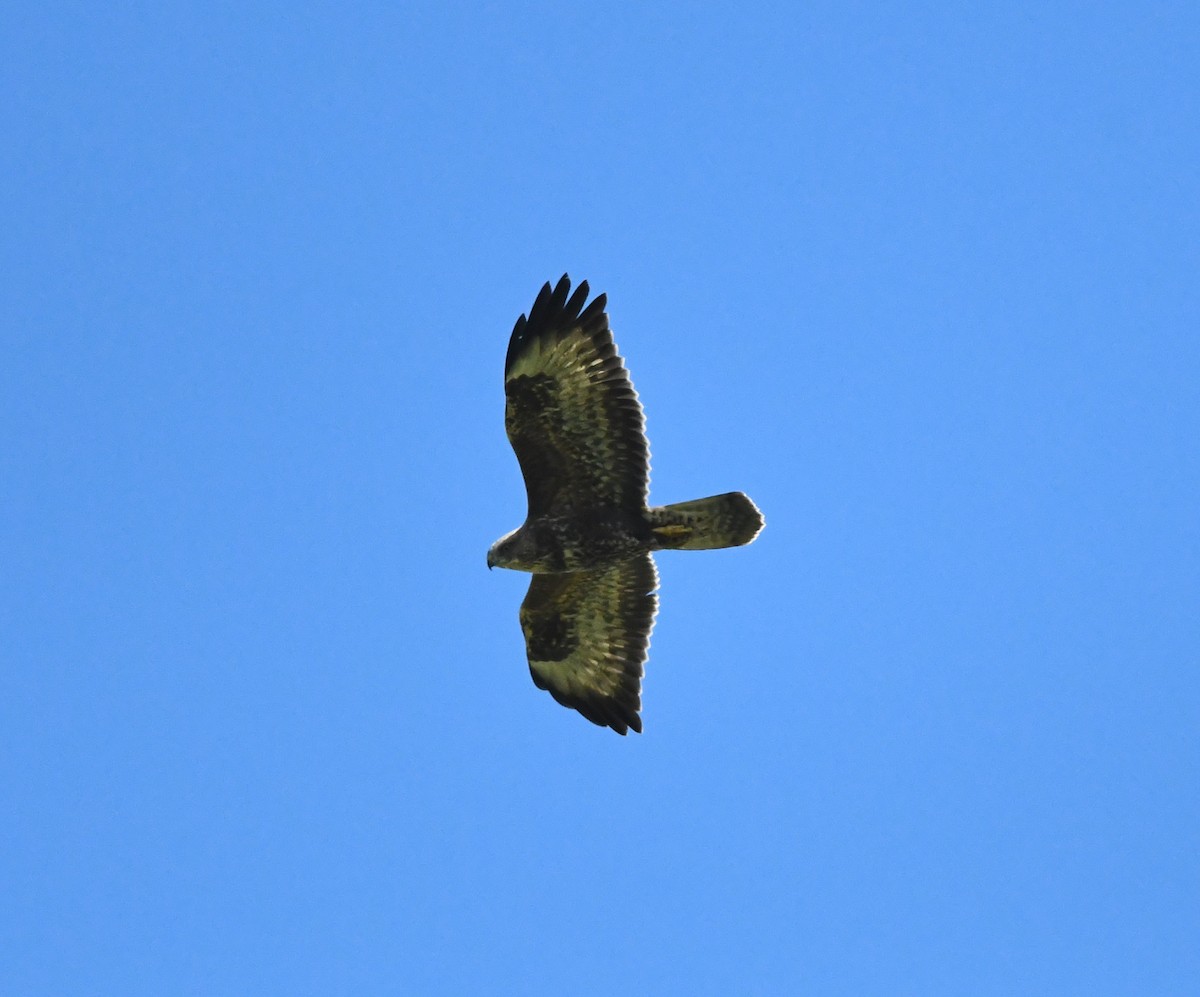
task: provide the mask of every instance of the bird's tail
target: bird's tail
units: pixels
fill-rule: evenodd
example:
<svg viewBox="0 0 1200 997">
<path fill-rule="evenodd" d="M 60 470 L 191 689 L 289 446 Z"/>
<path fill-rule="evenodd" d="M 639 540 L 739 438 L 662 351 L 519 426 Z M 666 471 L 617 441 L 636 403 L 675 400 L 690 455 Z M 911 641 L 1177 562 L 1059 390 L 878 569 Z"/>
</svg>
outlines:
<svg viewBox="0 0 1200 997">
<path fill-rule="evenodd" d="M 732 492 L 696 500 L 648 509 L 647 516 L 659 548 L 694 550 L 724 548 L 749 544 L 758 534 L 764 526 L 763 516 L 748 496 L 740 492 Z"/>
</svg>

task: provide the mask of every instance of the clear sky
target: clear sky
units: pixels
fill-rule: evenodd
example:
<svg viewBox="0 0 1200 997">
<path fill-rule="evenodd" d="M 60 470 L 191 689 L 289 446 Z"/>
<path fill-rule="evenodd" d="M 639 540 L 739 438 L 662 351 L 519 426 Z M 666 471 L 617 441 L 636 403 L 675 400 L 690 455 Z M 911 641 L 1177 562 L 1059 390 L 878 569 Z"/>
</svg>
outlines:
<svg viewBox="0 0 1200 997">
<path fill-rule="evenodd" d="M 1195 3 L 749 4 L 270 4 L 18 5 L 0 31 L 0 795 L 0 991 L 13 994 L 1186 994 L 1200 978 L 1200 22 Z M 510 328 L 543 283 L 566 272 L 608 293 L 613 329 L 647 410 L 657 502 L 743 488 L 765 511 L 767 530 L 747 549 L 659 556 L 661 607 L 644 685 L 644 735 L 621 738 L 560 707 L 531 684 L 516 616 L 527 578 L 485 568 L 486 547 L 524 518 L 524 487 L 503 431 L 502 364 Z"/>
</svg>

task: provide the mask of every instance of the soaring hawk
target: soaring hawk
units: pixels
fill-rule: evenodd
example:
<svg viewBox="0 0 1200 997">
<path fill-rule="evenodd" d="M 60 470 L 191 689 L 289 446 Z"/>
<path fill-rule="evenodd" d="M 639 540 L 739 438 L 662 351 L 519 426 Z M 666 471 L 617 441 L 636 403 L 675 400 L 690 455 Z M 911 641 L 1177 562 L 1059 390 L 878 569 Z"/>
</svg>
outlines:
<svg viewBox="0 0 1200 997">
<path fill-rule="evenodd" d="M 611 336 L 604 294 L 587 303 L 589 285 L 582 281 L 573 294 L 566 274 L 554 288 L 545 283 L 527 316 L 519 316 L 512 333 L 505 362 L 506 430 L 524 476 L 529 510 L 523 526 L 498 540 L 488 551 L 487 565 L 532 572 L 533 577 L 519 613 L 533 682 L 563 705 L 623 735 L 630 729 L 642 732 L 640 686 L 657 605 L 657 576 L 651 552 L 668 549 L 696 550 L 738 546 L 752 542 L 764 525 L 762 514 L 744 493 L 734 492 L 667 506 L 648 507 L 649 454 L 641 405 Z"/>
</svg>

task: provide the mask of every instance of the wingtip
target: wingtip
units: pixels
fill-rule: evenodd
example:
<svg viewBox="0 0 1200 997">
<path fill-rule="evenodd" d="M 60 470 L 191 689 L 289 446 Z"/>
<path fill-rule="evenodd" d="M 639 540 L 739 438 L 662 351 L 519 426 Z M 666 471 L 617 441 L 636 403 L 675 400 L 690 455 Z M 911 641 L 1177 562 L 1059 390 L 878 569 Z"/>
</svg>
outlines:
<svg viewBox="0 0 1200 997">
<path fill-rule="evenodd" d="M 572 294 L 569 273 L 564 273 L 557 283 L 545 282 L 528 312 L 519 317 L 510 336 L 505 366 L 506 378 L 520 356 L 535 343 L 556 341 L 572 329 L 581 327 L 586 335 L 603 338 L 608 334 L 607 295 L 601 294 L 589 302 L 591 291 L 588 281 L 581 281 Z"/>
</svg>

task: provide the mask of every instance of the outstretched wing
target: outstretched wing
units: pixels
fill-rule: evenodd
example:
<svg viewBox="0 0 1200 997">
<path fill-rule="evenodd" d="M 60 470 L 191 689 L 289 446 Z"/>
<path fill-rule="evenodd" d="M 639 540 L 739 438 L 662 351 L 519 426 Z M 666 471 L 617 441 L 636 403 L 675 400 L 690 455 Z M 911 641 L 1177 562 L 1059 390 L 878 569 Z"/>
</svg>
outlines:
<svg viewBox="0 0 1200 997">
<path fill-rule="evenodd" d="M 595 724 L 611 727 L 623 736 L 629 728 L 641 733 L 640 685 L 657 607 L 657 575 L 651 556 L 647 554 L 605 568 L 562 574 L 534 574 L 520 613 L 532 679 L 539 688 L 548 691 L 560 704 L 575 709 Z"/>
<path fill-rule="evenodd" d="M 511 337 L 505 364 L 506 430 L 520 464 L 527 489 L 530 517 L 601 505 L 644 508 L 648 489 L 649 459 L 642 409 L 609 329 L 605 294 L 583 307 L 590 289 L 585 281 L 570 295 L 570 280 L 565 274 L 554 289 L 545 284 L 529 313 L 518 318 Z"/>
</svg>

